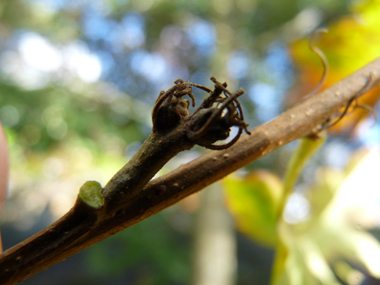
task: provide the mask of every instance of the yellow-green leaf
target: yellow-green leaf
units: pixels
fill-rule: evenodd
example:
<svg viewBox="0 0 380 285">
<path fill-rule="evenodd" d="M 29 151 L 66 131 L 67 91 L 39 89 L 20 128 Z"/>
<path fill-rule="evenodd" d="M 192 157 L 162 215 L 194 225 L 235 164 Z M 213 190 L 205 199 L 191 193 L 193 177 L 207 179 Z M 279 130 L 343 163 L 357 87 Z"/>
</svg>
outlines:
<svg viewBox="0 0 380 285">
<path fill-rule="evenodd" d="M 276 224 L 276 214 L 279 203 L 279 199 L 281 198 L 282 184 L 281 180 L 275 175 L 269 172 L 261 170 L 252 173 L 243 179 L 236 175 L 227 177 L 223 183 L 227 200 L 227 204 L 229 209 L 236 220 L 238 229 L 261 244 L 271 247 L 275 246 L 277 241 Z"/>
</svg>

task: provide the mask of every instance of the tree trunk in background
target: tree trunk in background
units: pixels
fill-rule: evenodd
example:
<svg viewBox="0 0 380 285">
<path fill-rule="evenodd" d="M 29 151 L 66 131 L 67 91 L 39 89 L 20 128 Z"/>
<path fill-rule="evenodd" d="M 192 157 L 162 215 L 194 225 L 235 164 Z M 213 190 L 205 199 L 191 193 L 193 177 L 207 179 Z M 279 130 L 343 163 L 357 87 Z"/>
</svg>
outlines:
<svg viewBox="0 0 380 285">
<path fill-rule="evenodd" d="M 232 219 L 224 205 L 223 195 L 219 182 L 210 186 L 204 191 L 200 193 L 201 197 L 201 202 L 200 207 L 196 215 L 194 225 L 193 253 L 192 268 L 192 285 L 230 285 L 235 283 L 236 270 L 237 266 L 236 251 L 236 239 Z"/>
</svg>

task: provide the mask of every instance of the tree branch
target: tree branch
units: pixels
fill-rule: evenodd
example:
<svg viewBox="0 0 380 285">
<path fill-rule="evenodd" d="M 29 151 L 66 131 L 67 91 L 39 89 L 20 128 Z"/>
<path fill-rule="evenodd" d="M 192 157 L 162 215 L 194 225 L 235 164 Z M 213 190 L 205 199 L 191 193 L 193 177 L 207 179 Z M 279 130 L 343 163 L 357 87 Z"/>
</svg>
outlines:
<svg viewBox="0 0 380 285">
<path fill-rule="evenodd" d="M 339 110 L 356 97 L 368 82 L 372 86 L 380 82 L 380 57 L 360 70 L 321 93 L 314 95 L 271 121 L 254 129 L 250 136 L 245 135 L 234 145 L 225 150 L 217 151 L 212 151 L 189 163 L 169 173 L 151 181 L 144 187 L 146 181 L 136 181 L 138 186 L 126 184 L 127 177 L 119 173 L 107 184 L 102 193 L 105 197 L 105 204 L 97 209 L 91 208 L 79 198 L 74 206 L 67 214 L 50 226 L 0 255 L 0 278 L 2 284 L 13 284 L 21 281 L 61 261 L 85 248 L 141 221 L 176 203 L 182 199 L 194 193 L 283 145 L 302 137 L 318 132 L 339 114 Z M 214 146 L 210 140 L 215 138 L 215 130 L 224 124 L 224 118 L 214 122 L 213 129 L 200 137 L 200 144 Z M 179 147 L 178 152 L 185 149 L 189 149 L 194 142 L 177 134 L 184 147 Z M 187 127 L 189 123 L 201 130 L 200 122 L 194 119 L 186 119 L 182 127 Z M 165 94 L 159 97 L 153 114 L 160 114 L 157 104 L 165 105 Z M 150 138 L 149 147 L 163 142 L 162 138 Z M 211 98 L 215 98 L 215 92 L 219 92 L 216 87 L 214 91 L 205 101 Z M 137 167 L 139 160 L 131 160 L 134 164 L 127 167 Z M 148 175 L 141 179 L 149 179 L 155 169 L 149 171 Z M 234 121 L 237 126 L 244 128 L 243 123 Z M 164 143 L 169 150 L 173 145 L 169 143 Z M 198 114 L 209 118 L 206 113 L 199 112 Z M 174 152 L 167 155 L 167 159 L 175 155 Z M 136 174 L 143 176 L 141 168 Z M 229 112 L 235 108 L 227 105 Z M 191 131 L 199 136 L 197 130 Z M 125 189 L 135 188 L 129 191 Z M 165 125 L 160 122 L 161 127 Z M 157 154 L 152 156 L 158 158 Z"/>
</svg>

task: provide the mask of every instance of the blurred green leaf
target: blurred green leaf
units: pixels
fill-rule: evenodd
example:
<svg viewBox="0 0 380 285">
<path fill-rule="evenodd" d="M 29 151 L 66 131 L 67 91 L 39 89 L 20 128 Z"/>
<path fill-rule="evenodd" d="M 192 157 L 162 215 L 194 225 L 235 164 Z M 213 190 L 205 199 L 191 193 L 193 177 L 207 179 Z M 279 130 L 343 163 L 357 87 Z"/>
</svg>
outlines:
<svg viewBox="0 0 380 285">
<path fill-rule="evenodd" d="M 294 224 L 290 224 L 283 220 L 279 224 L 279 233 L 281 241 L 278 246 L 279 256 L 284 265 L 275 267 L 278 271 L 273 274 L 272 284 L 322 284 L 326 285 L 335 284 L 340 284 L 337 276 L 346 283 L 358 285 L 363 276 L 357 269 L 363 268 L 376 278 L 380 278 L 380 244 L 374 237 L 367 232 L 358 230 L 356 224 L 361 221 L 366 221 L 372 215 L 376 215 L 377 203 L 371 203 L 376 195 L 376 186 L 370 181 L 376 176 L 376 172 L 380 167 L 380 155 L 379 151 L 361 152 L 353 156 L 353 160 L 345 171 L 339 172 L 333 169 L 324 169 L 318 173 L 317 185 L 308 193 L 311 209 L 310 218 L 306 221 Z M 364 187 L 359 195 L 357 191 L 359 184 Z M 357 283 L 352 281 L 353 276 L 357 276 Z M 355 264 L 356 268 L 349 265 Z"/>
<path fill-rule="evenodd" d="M 272 247 L 277 243 L 276 224 L 276 213 L 282 189 L 282 184 L 279 178 L 275 175 L 266 171 L 261 170 L 253 172 L 248 176 L 242 179 L 235 175 L 232 175 L 223 180 L 223 183 L 228 207 L 236 220 L 238 229 L 260 243 L 267 246 Z"/>
<path fill-rule="evenodd" d="M 286 204 L 304 167 L 307 161 L 315 154 L 325 141 L 327 137 L 327 133 L 324 131 L 313 137 L 305 137 L 300 139 L 299 143 L 290 160 L 287 167 L 284 180 L 284 185 L 282 191 L 282 196 L 280 200 L 280 204 L 276 213 L 276 225 L 280 227 L 282 222 Z M 283 280 L 285 271 L 287 274 L 286 264 L 289 263 L 295 253 L 291 251 L 287 243 L 285 242 L 287 238 L 291 241 L 291 233 L 284 230 L 278 241 L 274 265 L 272 269 L 272 282 L 280 282 L 279 285 L 286 281 Z M 291 276 L 295 275 L 291 273 L 289 277 L 292 284 L 299 284 L 294 279 L 299 279 Z M 294 270 L 292 266 L 290 270 Z"/>
<path fill-rule="evenodd" d="M 292 191 L 298 179 L 300 174 L 304 167 L 306 162 L 314 155 L 323 144 L 327 137 L 327 131 L 323 131 L 314 137 L 304 137 L 299 140 L 299 144 L 296 149 L 291 158 L 287 167 L 284 179 L 284 185 L 283 196 L 281 200 L 282 206 L 279 210 L 283 213 L 285 203 L 286 203 L 288 197 Z"/>
</svg>

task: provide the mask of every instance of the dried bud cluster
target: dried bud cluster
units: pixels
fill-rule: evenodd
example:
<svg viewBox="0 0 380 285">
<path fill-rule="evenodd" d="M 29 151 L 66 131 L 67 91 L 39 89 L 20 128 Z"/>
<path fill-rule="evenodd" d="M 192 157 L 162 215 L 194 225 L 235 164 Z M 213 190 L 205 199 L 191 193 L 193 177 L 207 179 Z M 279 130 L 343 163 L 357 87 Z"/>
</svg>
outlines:
<svg viewBox="0 0 380 285">
<path fill-rule="evenodd" d="M 194 143 L 210 149 L 224 149 L 229 147 L 237 141 L 244 129 L 246 133 L 250 134 L 244 121 L 243 113 L 239 102 L 238 97 L 244 94 L 244 90 L 240 88 L 237 92 L 233 93 L 226 89 L 227 84 L 218 82 L 213 76 L 210 80 L 214 82 L 214 90 L 208 89 L 207 87 L 184 81 L 180 79 L 175 81 L 175 85 L 165 92 L 163 90 L 159 95 L 152 113 L 153 121 L 153 132 L 161 133 L 163 134 L 171 131 L 181 125 L 186 126 L 187 137 Z M 195 100 L 191 90 L 193 86 L 209 93 L 208 97 L 206 98 L 194 113 L 190 116 L 189 109 L 190 102 L 182 98 L 187 95 L 191 98 L 193 107 L 195 106 Z M 215 142 L 227 139 L 233 126 L 239 127 L 236 137 L 226 144 L 222 145 L 216 145 Z"/>
</svg>

